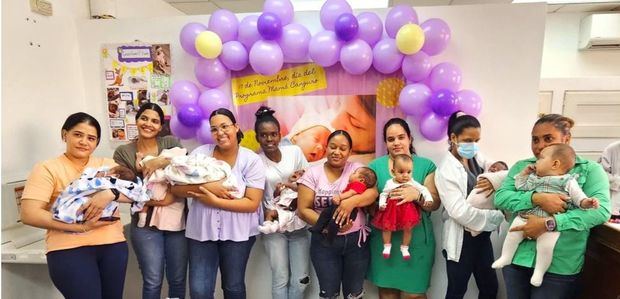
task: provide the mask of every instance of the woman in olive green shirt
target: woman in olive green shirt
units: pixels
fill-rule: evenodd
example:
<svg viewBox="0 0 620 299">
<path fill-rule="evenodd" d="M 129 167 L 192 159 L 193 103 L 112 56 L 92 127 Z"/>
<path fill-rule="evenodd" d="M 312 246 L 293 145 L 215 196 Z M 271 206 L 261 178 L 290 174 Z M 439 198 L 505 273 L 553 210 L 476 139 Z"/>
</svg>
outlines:
<svg viewBox="0 0 620 299">
<path fill-rule="evenodd" d="M 433 205 L 428 208 L 422 208 L 421 221 L 413 230 L 413 237 L 410 244 L 411 259 L 403 260 L 398 250 L 394 250 L 391 259 L 384 259 L 382 255 L 383 247 L 382 232 L 374 227 L 370 237 L 371 261 L 368 276 L 369 280 L 379 287 L 379 294 L 381 299 L 394 298 L 426 298 L 425 294 L 430 284 L 431 272 L 434 260 L 435 244 L 430 212 L 437 209 L 440 203 L 434 183 L 434 173 L 436 166 L 428 159 L 416 156 L 413 150 L 411 133 L 408 125 L 403 119 L 393 118 L 386 123 L 383 129 L 383 137 L 389 154 L 372 161 L 369 166 L 377 174 L 378 191 L 382 192 L 387 180 L 391 179 L 392 157 L 401 154 L 413 155 L 413 179 L 427 187 L 433 196 Z M 407 186 L 393 190 L 389 197 L 402 197 L 404 201 L 423 202 L 420 192 L 413 187 Z M 392 233 L 392 240 L 393 248 L 399 249 L 402 241 L 402 231 Z"/>
<path fill-rule="evenodd" d="M 574 124 L 572 119 L 556 114 L 548 114 L 539 119 L 532 130 L 531 146 L 534 157 L 517 162 L 511 169 L 507 177 L 495 196 L 496 207 L 513 213 L 530 209 L 536 205 L 554 216 L 546 218 L 534 216 L 529 216 L 526 224 L 516 228 L 522 231 L 527 240 L 521 242 L 511 264 L 503 268 L 504 278 L 509 299 L 518 298 L 546 299 L 551 298 L 572 298 L 577 296 L 579 274 L 583 266 L 586 247 L 590 228 L 608 221 L 610 214 L 609 187 L 607 176 L 599 164 L 577 157 L 575 166 L 569 173 L 579 174 L 578 183 L 588 197 L 598 199 L 600 203 L 599 209 L 572 209 L 565 212 L 567 196 L 558 194 L 517 191 L 514 184 L 514 176 L 523 170 L 527 166 L 536 162 L 536 158 L 546 146 L 558 143 L 569 144 L 571 138 L 570 131 Z M 533 287 L 529 282 L 535 262 L 536 244 L 533 240 L 546 231 L 558 231 L 562 232 L 554 250 L 553 259 L 540 287 Z"/>
</svg>

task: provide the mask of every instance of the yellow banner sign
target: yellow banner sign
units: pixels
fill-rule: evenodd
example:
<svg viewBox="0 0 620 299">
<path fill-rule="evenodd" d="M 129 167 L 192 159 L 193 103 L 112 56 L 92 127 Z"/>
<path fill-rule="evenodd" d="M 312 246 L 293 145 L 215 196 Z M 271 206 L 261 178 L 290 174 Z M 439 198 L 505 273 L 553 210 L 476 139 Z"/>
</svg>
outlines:
<svg viewBox="0 0 620 299">
<path fill-rule="evenodd" d="M 314 64 L 307 64 L 285 69 L 272 76 L 263 76 L 258 74 L 241 77 L 233 78 L 232 83 L 233 100 L 235 105 L 239 106 L 263 101 L 272 96 L 293 96 L 307 93 L 326 88 L 327 84 L 324 70 L 321 66 Z"/>
</svg>

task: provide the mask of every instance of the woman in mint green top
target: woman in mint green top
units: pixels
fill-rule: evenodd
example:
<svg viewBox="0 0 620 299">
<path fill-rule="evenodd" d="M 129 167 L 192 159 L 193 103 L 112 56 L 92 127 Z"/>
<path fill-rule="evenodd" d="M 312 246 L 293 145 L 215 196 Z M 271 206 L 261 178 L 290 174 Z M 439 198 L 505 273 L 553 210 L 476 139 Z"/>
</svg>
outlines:
<svg viewBox="0 0 620 299">
<path fill-rule="evenodd" d="M 566 211 L 568 197 L 558 194 L 517 191 L 514 184 L 514 176 L 520 172 L 527 166 L 536 162 L 536 158 L 546 146 L 558 143 L 569 144 L 571 139 L 570 130 L 574 124 L 572 119 L 556 114 L 550 114 L 542 117 L 536 122 L 532 131 L 531 148 L 535 157 L 519 161 L 511 168 L 507 177 L 495 196 L 496 207 L 513 213 L 530 209 L 536 206 L 555 216 L 545 218 L 534 216 L 529 216 L 526 224 L 517 228 L 529 239 L 520 243 L 511 265 L 504 267 L 503 272 L 509 299 L 514 298 L 572 298 L 577 295 L 579 273 L 582 269 L 590 228 L 608 221 L 610 215 L 609 186 L 606 174 L 599 164 L 577 157 L 575 167 L 568 173 L 579 174 L 578 183 L 588 197 L 598 199 L 600 204 L 599 209 L 573 209 Z M 557 231 L 561 232 L 553 254 L 553 259 L 540 287 L 534 287 L 528 283 L 535 264 L 536 242 L 530 239 L 535 239 L 546 231 Z"/>
<path fill-rule="evenodd" d="M 383 129 L 384 140 L 389 153 L 372 161 L 369 166 L 377 174 L 378 192 L 382 191 L 387 180 L 391 179 L 392 157 L 401 154 L 413 155 L 413 179 L 427 187 L 433 196 L 433 206 L 424 209 L 420 206 L 422 210 L 420 223 L 413 230 L 413 237 L 410 244 L 411 259 L 403 260 L 399 250 L 402 240 L 402 232 L 393 232 L 392 237 L 393 251 L 389 259 L 384 259 L 382 255 L 383 245 L 381 230 L 373 228 L 370 237 L 371 261 L 367 279 L 379 287 L 380 298 L 426 298 L 425 294 L 429 286 L 434 258 L 435 244 L 430 212 L 437 209 L 440 203 L 434 183 L 434 172 L 436 167 L 432 161 L 415 155 L 413 150 L 411 133 L 408 125 L 403 119 L 393 118 L 386 123 Z M 394 190 L 389 197 L 396 197 L 401 196 L 404 200 L 419 203 L 425 201 L 418 190 L 410 186 Z"/>
</svg>

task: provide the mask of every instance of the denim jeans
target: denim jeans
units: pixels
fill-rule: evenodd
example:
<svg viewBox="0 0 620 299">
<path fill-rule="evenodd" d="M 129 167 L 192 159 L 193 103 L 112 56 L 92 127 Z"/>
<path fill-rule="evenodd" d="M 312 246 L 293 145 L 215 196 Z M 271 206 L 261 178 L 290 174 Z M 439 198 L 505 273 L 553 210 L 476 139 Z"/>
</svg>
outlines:
<svg viewBox="0 0 620 299">
<path fill-rule="evenodd" d="M 361 243 L 361 247 L 358 246 L 359 232 L 344 235 L 340 235 L 335 238 L 333 244 L 324 243 L 322 234 L 316 233 L 312 233 L 310 251 L 312 263 L 315 269 L 319 283 L 320 291 L 319 296 L 322 298 L 337 298 L 340 292 L 341 284 L 345 298 L 360 298 L 363 294 L 363 283 L 369 266 L 370 256 L 370 251 L 368 246 L 368 242 Z"/>
<path fill-rule="evenodd" d="M 90 298 L 95 299 L 122 299 L 128 256 L 127 242 L 123 242 L 104 245 L 86 246 L 69 249 L 52 251 L 47 254 L 48 269 L 52 282 L 65 298 L 72 299 Z"/>
<path fill-rule="evenodd" d="M 302 299 L 304 296 L 304 291 L 309 283 L 310 251 L 309 253 L 310 238 L 308 230 L 304 228 L 293 232 L 267 234 L 262 236 L 263 241 L 269 260 L 272 272 L 272 299 Z"/>
<path fill-rule="evenodd" d="M 495 270 L 490 267 L 494 260 L 492 245 L 490 239 L 490 232 L 482 232 L 479 236 L 473 237 L 470 232 L 464 231 L 463 243 L 460 257 L 458 262 L 446 260 L 446 264 L 448 280 L 448 287 L 445 299 L 458 299 L 463 298 L 467 290 L 469 280 L 473 273 L 479 292 L 478 298 L 496 299 L 498 290 L 498 282 Z M 444 251 L 444 257 L 446 256 Z"/>
<path fill-rule="evenodd" d="M 256 237 L 252 236 L 249 240 L 240 242 L 230 241 L 208 241 L 200 242 L 189 238 L 189 275 L 190 295 L 192 299 L 213 299 L 218 268 L 220 269 L 221 275 L 221 283 L 225 299 L 246 299 L 245 273 L 247 264 L 252 247 L 255 242 Z"/>
<path fill-rule="evenodd" d="M 503 273 L 506 286 L 507 295 L 508 299 L 568 299 L 578 297 L 580 287 L 579 280 L 580 274 L 570 275 L 562 275 L 550 273 L 545 273 L 541 287 L 535 287 L 530 284 L 530 279 L 533 273 L 533 268 L 529 268 L 515 265 L 508 265 L 503 268 Z"/>
<path fill-rule="evenodd" d="M 130 233 L 130 237 L 138 262 L 142 275 L 143 280 L 142 295 L 142 299 L 160 298 L 162 283 L 165 272 L 169 288 L 168 293 L 168 298 L 184 298 L 186 290 L 186 281 L 188 254 L 187 243 L 184 231 L 173 232 L 171 231 L 163 231 L 152 228 L 145 227 L 141 228 L 137 227 L 134 220 L 131 225 Z"/>
</svg>

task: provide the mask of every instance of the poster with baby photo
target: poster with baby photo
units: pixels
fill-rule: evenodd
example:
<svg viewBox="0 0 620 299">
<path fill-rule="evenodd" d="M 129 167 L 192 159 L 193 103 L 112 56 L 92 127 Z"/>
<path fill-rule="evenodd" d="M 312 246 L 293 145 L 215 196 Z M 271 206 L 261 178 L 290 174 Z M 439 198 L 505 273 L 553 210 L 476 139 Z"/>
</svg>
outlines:
<svg viewBox="0 0 620 299">
<path fill-rule="evenodd" d="M 109 120 L 115 120 L 113 127 L 111 122 L 108 128 L 110 139 L 116 141 L 127 141 L 132 140 L 139 135 L 139 127 L 135 119 L 140 106 L 149 103 L 158 104 L 162 109 L 166 117 L 170 117 L 171 111 L 170 102 L 167 97 L 167 92 L 170 87 L 171 65 L 170 44 L 127 43 L 129 44 L 103 44 L 101 51 L 103 70 L 103 79 L 106 92 L 106 102 Z M 169 131 L 162 128 L 162 132 Z"/>
<path fill-rule="evenodd" d="M 366 163 L 385 152 L 381 138 L 381 128 L 377 128 L 377 123 L 383 123 L 392 117 L 402 115 L 395 109 L 400 91 L 404 86 L 404 80 L 399 76 L 387 76 L 370 69 L 366 74 L 356 76 L 346 73 L 339 65 L 326 68 L 311 63 L 285 65 L 282 71 L 275 75 L 258 77 L 250 70 L 234 73 L 232 79 L 232 91 L 234 107 L 240 127 L 246 136 L 240 144 L 258 152 L 260 146 L 255 140 L 254 123 L 256 119 L 255 114 L 261 106 L 267 106 L 275 111 L 274 115 L 280 122 L 281 144 L 292 144 L 300 147 L 308 161 L 312 164 L 324 162 L 327 151 L 327 140 L 329 135 L 336 130 L 346 130 L 352 138 L 352 153 L 348 160 Z"/>
</svg>

